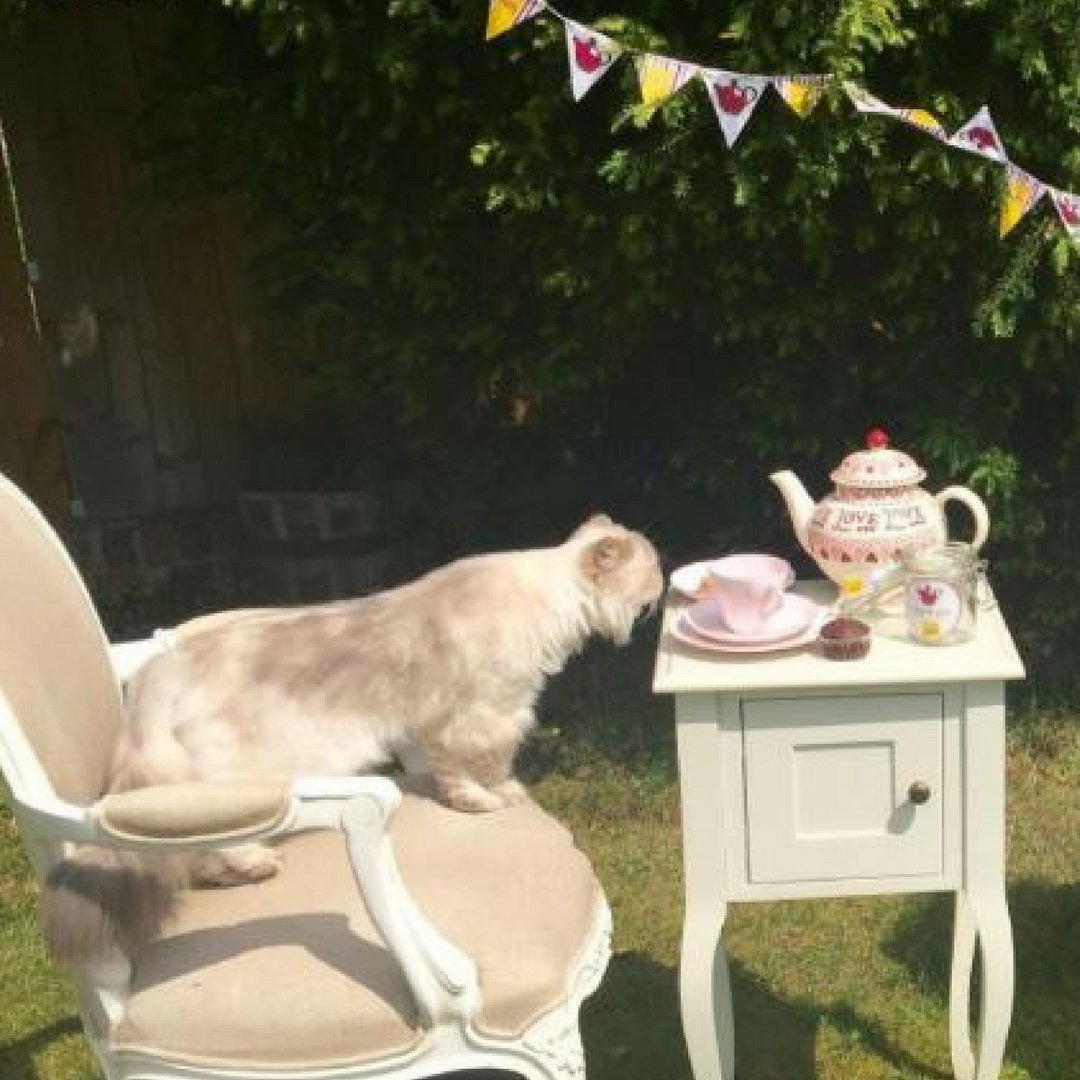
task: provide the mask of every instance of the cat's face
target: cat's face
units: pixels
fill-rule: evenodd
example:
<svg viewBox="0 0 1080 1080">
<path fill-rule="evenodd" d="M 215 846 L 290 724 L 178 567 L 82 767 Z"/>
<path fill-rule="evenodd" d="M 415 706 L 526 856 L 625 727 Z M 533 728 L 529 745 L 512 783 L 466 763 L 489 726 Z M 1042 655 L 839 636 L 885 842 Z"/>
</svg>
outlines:
<svg viewBox="0 0 1080 1080">
<path fill-rule="evenodd" d="M 613 522 L 606 515 L 595 515 L 579 528 L 572 539 L 578 549 L 579 569 L 595 602 L 596 631 L 607 635 L 621 645 L 629 640 L 634 623 L 640 616 L 652 614 L 663 592 L 665 581 L 656 550 L 643 535 Z"/>
</svg>

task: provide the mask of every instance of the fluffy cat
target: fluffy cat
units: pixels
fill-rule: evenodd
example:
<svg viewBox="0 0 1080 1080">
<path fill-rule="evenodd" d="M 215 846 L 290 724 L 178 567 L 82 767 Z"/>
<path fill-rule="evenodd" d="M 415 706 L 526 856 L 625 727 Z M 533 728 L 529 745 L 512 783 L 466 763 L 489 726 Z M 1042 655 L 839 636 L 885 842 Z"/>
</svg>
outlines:
<svg viewBox="0 0 1080 1080">
<path fill-rule="evenodd" d="M 109 791 L 192 780 L 360 773 L 383 765 L 396 755 L 414 763 L 422 757 L 444 802 L 462 811 L 493 811 L 526 797 L 512 770 L 514 755 L 534 719 L 534 705 L 545 683 L 595 633 L 625 644 L 639 615 L 654 609 L 665 584 L 655 550 L 646 538 L 597 514 L 558 546 L 473 556 L 447 565 L 411 583 L 365 598 L 302 608 L 237 611 L 195 620 L 178 628 L 174 645 L 145 665 L 128 687 L 125 728 L 116 750 Z M 58 865 L 43 893 L 44 925 L 52 953 L 68 963 L 130 954 L 161 928 L 176 889 L 186 881 L 224 885 L 260 880 L 278 871 L 277 853 L 260 844 L 184 858 L 152 858 L 85 847 Z"/>
</svg>

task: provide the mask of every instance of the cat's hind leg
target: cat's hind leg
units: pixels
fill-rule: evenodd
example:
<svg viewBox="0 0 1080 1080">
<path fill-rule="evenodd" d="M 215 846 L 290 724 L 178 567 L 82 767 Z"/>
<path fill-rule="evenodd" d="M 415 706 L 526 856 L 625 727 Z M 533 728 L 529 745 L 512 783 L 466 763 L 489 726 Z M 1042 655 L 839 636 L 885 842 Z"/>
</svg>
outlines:
<svg viewBox="0 0 1080 1080">
<path fill-rule="evenodd" d="M 193 857 L 190 872 L 192 882 L 199 886 L 228 887 L 259 882 L 275 876 L 282 869 L 282 858 L 280 853 L 267 845 L 252 843 L 212 852 L 201 852 Z"/>
</svg>

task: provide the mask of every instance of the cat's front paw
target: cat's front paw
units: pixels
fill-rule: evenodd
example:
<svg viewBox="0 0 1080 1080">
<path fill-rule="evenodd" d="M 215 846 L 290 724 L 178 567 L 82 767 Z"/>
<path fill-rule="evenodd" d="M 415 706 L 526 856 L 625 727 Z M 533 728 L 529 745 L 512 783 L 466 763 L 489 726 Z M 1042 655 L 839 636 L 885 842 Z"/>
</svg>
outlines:
<svg viewBox="0 0 1080 1080">
<path fill-rule="evenodd" d="M 513 807 L 529 801 L 529 796 L 525 787 L 517 779 L 508 779 L 495 786 L 493 791 L 502 801 L 503 807 Z"/>
<path fill-rule="evenodd" d="M 455 781 L 439 781 L 439 790 L 441 801 L 451 809 L 469 813 L 484 813 L 501 809 L 505 804 L 502 796 L 471 780 L 457 780 Z"/>
</svg>

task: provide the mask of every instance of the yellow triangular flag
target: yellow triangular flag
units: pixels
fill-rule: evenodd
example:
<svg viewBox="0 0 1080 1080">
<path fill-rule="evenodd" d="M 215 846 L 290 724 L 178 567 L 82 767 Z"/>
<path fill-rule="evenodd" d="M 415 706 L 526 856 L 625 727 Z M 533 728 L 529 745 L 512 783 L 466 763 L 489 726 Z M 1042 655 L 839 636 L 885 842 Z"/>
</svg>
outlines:
<svg viewBox="0 0 1080 1080">
<path fill-rule="evenodd" d="M 804 75 L 795 76 L 779 76 L 774 79 L 774 86 L 783 99 L 801 118 L 807 116 L 822 98 L 828 76 Z"/>
<path fill-rule="evenodd" d="M 943 140 L 947 138 L 947 133 L 941 121 L 933 114 L 927 110 L 919 108 L 904 108 L 899 111 L 900 119 L 906 123 L 927 133 L 936 138 Z"/>
<path fill-rule="evenodd" d="M 486 40 L 489 41 L 533 17 L 546 7 L 544 0 L 490 0 L 486 31 Z"/>
<path fill-rule="evenodd" d="M 1009 166 L 1008 173 L 1005 200 L 1002 207 L 999 224 L 999 234 L 1002 238 L 1009 233 L 1044 194 L 1046 190 L 1045 185 L 1033 176 L 1014 166 Z"/>
<path fill-rule="evenodd" d="M 696 65 L 680 60 L 652 54 L 644 54 L 635 58 L 642 103 L 650 106 L 659 104 L 678 91 L 697 73 L 698 69 Z"/>
</svg>

